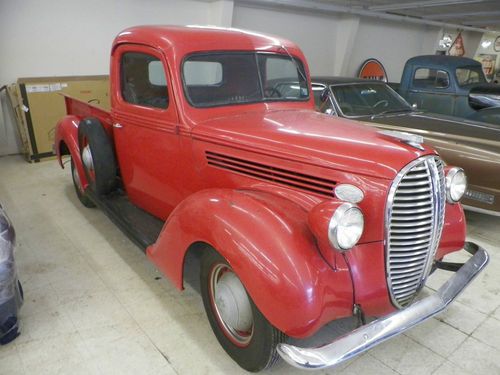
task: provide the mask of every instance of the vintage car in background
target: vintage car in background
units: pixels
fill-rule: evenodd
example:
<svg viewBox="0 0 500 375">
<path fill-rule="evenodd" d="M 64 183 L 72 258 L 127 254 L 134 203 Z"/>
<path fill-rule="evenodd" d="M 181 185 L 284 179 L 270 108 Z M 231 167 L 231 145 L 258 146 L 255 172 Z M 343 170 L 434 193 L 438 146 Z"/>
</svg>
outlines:
<svg viewBox="0 0 500 375">
<path fill-rule="evenodd" d="M 500 216 L 500 126 L 496 125 L 471 121 L 454 117 L 423 112 L 412 107 L 384 82 L 343 77 L 313 77 L 313 91 L 318 110 L 340 117 L 358 120 L 368 125 L 387 130 L 410 132 L 422 136 L 427 144 L 435 148 L 446 163 L 462 167 L 466 172 L 468 180 L 468 189 L 462 201 L 469 209 Z"/>
<path fill-rule="evenodd" d="M 500 102 L 500 88 L 499 84 L 487 83 L 481 64 L 477 61 L 469 58 L 443 55 L 425 55 L 411 58 L 406 62 L 400 84 L 390 83 L 391 87 L 395 90 L 412 105 L 416 105 L 420 109 L 435 113 L 467 118 L 500 125 Z M 483 109 L 492 107 L 496 108 L 483 114 Z"/>
<path fill-rule="evenodd" d="M 200 259 L 200 293 L 212 330 L 225 351 L 244 369 L 255 372 L 271 366 L 280 356 L 293 365 L 309 369 L 335 366 L 406 330 L 443 310 L 488 263 L 487 251 L 465 241 L 465 219 L 459 201 L 467 188 L 463 169 L 445 165 L 431 147 L 388 135 L 348 120 L 329 117 L 315 111 L 308 69 L 302 50 L 289 41 L 252 32 L 216 28 L 153 26 L 133 27 L 119 34 L 112 45 L 110 81 L 111 112 L 66 96 L 67 115 L 56 126 L 55 149 L 62 167 L 62 155 L 70 155 L 75 192 L 85 206 L 97 205 L 146 252 L 147 256 L 180 290 L 184 286 L 185 258 Z M 286 342 L 287 337 L 308 338 L 332 320 L 354 316 L 363 324 L 365 315 L 379 318 L 322 347 L 300 347 Z M 435 267 L 457 270 L 437 293 L 414 302 Z M 474 255 L 461 267 L 442 262 L 444 255 L 463 249 Z"/>
<path fill-rule="evenodd" d="M 17 276 L 16 268 L 14 259 L 15 231 L 1 204 L 0 205 L 0 344 L 7 344 L 16 338 L 19 334 L 18 312 L 23 302 L 23 291 Z"/>
</svg>

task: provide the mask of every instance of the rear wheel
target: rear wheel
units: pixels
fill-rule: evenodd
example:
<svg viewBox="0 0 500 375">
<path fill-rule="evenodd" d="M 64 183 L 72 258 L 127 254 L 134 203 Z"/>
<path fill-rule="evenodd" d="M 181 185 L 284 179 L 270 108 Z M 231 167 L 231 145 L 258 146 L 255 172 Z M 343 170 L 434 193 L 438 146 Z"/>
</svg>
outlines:
<svg viewBox="0 0 500 375">
<path fill-rule="evenodd" d="M 81 203 L 86 207 L 91 208 L 95 207 L 95 205 L 90 199 L 83 189 L 81 182 L 80 177 L 74 163 L 73 159 L 71 159 L 71 170 L 73 182 L 76 193 L 77 196 Z"/>
<path fill-rule="evenodd" d="M 279 358 L 276 348 L 277 344 L 284 341 L 287 336 L 271 325 L 255 305 L 241 282 L 225 259 L 214 250 L 210 248 L 203 254 L 200 279 L 202 297 L 209 322 L 219 342 L 227 353 L 245 370 L 255 372 L 271 367 Z"/>
<path fill-rule="evenodd" d="M 89 186 L 97 195 L 104 195 L 109 193 L 115 189 L 116 185 L 116 178 L 117 170 L 115 157 L 112 145 L 110 140 L 100 121 L 94 118 L 88 118 L 83 120 L 79 123 L 78 132 L 79 144 L 82 163 Z"/>
</svg>

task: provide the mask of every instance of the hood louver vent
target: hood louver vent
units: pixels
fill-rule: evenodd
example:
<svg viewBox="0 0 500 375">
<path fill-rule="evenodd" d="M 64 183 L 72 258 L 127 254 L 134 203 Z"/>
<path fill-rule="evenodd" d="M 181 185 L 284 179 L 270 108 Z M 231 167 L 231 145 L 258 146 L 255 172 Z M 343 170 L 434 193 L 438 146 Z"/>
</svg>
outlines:
<svg viewBox="0 0 500 375">
<path fill-rule="evenodd" d="M 333 197 L 333 189 L 336 182 L 326 179 L 312 176 L 263 164 L 250 161 L 209 151 L 207 151 L 206 156 L 209 165 L 262 180 L 276 183 L 309 192 L 329 197 Z"/>
</svg>

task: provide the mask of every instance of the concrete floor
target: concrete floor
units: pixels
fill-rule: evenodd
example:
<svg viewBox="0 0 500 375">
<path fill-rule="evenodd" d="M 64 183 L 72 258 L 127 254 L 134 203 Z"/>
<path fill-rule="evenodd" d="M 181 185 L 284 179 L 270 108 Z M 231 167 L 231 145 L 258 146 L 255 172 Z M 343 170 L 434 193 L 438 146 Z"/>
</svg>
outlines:
<svg viewBox="0 0 500 375">
<path fill-rule="evenodd" d="M 79 203 L 73 190 L 69 169 L 61 170 L 54 160 L 30 165 L 19 156 L 0 158 L 0 200 L 14 223 L 18 236 L 16 256 L 19 275 L 25 289 L 25 303 L 21 312 L 22 334 L 12 343 L 0 348 L 0 374 L 142 374 L 233 374 L 244 373 L 221 349 L 207 322 L 200 296 L 190 285 L 182 294 L 159 274 L 138 248 L 134 245 L 97 209 L 87 209 Z M 347 363 L 339 368 L 321 372 L 331 374 L 500 374 L 500 219 L 468 212 L 469 239 L 477 242 L 489 250 L 492 259 L 487 269 L 445 313 Z M 352 322 L 331 324 L 310 342 L 320 342 L 349 326 Z M 439 269 L 428 281 L 429 288 L 437 288 L 450 274 Z M 269 372 L 273 374 L 302 373 L 282 363 Z"/>
</svg>

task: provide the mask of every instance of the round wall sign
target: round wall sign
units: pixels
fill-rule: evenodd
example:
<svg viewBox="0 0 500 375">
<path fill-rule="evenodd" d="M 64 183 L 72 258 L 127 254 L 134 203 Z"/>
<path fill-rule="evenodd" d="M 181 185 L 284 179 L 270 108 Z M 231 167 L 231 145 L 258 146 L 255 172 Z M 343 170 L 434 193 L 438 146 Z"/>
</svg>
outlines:
<svg viewBox="0 0 500 375">
<path fill-rule="evenodd" d="M 500 52 L 500 36 L 498 36 L 495 40 L 494 45 L 494 49 L 496 52 Z"/>
<path fill-rule="evenodd" d="M 364 79 L 372 79 L 387 82 L 387 75 L 385 69 L 381 63 L 377 59 L 371 58 L 363 62 L 360 68 L 358 73 L 358 77 Z"/>
</svg>

